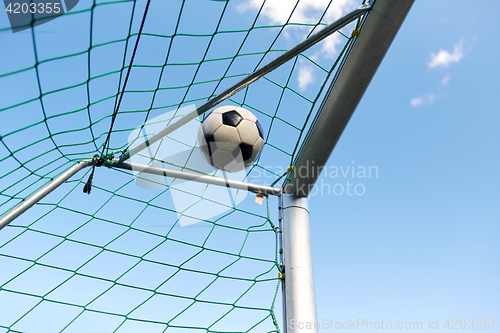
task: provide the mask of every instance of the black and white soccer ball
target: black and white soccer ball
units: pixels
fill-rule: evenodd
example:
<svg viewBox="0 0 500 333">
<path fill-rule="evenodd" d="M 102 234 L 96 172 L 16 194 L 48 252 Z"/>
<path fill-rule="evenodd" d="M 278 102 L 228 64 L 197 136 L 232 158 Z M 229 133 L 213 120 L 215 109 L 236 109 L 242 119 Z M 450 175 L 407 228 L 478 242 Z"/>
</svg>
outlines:
<svg viewBox="0 0 500 333">
<path fill-rule="evenodd" d="M 264 135 L 262 127 L 256 116 L 249 111 L 241 107 L 233 106 L 223 106 L 214 110 L 205 118 L 200 127 L 198 134 L 198 143 L 206 161 L 215 168 L 231 172 L 235 172 L 243 170 L 254 163 L 260 155 L 264 144 Z"/>
</svg>

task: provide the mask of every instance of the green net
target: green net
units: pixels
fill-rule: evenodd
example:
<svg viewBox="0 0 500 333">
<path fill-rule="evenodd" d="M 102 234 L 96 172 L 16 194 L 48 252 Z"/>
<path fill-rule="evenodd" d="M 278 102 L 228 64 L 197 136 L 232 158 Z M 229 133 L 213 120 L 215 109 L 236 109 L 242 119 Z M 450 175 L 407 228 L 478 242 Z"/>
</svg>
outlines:
<svg viewBox="0 0 500 333">
<path fill-rule="evenodd" d="M 203 193 L 185 193 L 185 187 L 169 184 L 155 189 L 137 186 L 137 179 L 131 171 L 98 166 L 95 171 L 91 195 L 84 194 L 82 190 L 92 168 L 81 171 L 0 231 L 0 332 L 280 332 L 281 308 L 278 248 L 277 211 L 278 198 L 266 198 L 263 206 L 255 203 L 251 195 L 223 204 L 224 210 L 209 218 L 199 218 L 176 206 L 176 193 L 195 196 L 195 203 L 216 204 L 217 200 Z M 4 214 L 77 162 L 102 153 L 118 156 L 127 149 L 131 131 L 167 112 L 191 105 L 200 105 L 279 55 L 339 16 L 339 6 L 334 0 L 312 8 L 293 2 L 282 12 L 276 12 L 274 2 L 248 1 L 195 1 L 189 2 L 151 1 L 140 38 L 137 43 L 147 1 L 98 1 L 82 0 L 72 11 L 50 22 L 13 34 L 5 16 L 0 18 L 0 37 L 3 46 L 0 56 L 0 213 Z M 297 57 L 237 94 L 225 103 L 244 107 L 257 115 L 265 130 L 265 147 L 257 163 L 246 170 L 244 178 L 266 185 L 276 184 L 293 160 L 303 137 L 350 40 L 345 34 L 339 33 Z M 179 225 L 184 217 L 198 222 L 185 227 Z M 156 162 L 176 166 L 169 158 L 155 158 Z M 182 142 L 188 150 L 196 148 L 196 142 Z M 316 14 L 304 18 L 311 9 Z M 113 113 L 116 117 L 110 132 Z"/>
</svg>

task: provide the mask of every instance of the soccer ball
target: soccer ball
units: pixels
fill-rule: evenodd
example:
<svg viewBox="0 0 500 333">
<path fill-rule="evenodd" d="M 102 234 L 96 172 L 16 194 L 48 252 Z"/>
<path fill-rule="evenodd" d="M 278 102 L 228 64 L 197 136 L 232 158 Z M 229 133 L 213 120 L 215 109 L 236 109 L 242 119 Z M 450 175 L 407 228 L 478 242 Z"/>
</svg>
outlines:
<svg viewBox="0 0 500 333">
<path fill-rule="evenodd" d="M 254 163 L 261 153 L 264 143 L 264 135 L 261 124 L 255 116 L 249 111 L 243 108 L 234 106 L 222 106 L 211 112 L 204 120 L 201 124 L 198 134 L 198 142 L 202 153 L 206 161 L 215 168 L 231 172 L 235 172 L 243 170 Z"/>
</svg>

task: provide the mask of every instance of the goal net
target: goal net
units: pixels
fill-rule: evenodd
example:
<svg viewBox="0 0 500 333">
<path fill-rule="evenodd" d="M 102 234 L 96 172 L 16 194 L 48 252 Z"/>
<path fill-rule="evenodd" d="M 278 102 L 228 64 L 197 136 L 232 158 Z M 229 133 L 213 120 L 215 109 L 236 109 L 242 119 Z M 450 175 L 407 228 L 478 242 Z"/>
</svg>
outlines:
<svg viewBox="0 0 500 333">
<path fill-rule="evenodd" d="M 0 332 L 279 332 L 281 320 L 280 266 L 278 248 L 278 197 L 265 197 L 262 206 L 255 202 L 255 194 L 224 188 L 220 189 L 109 167 L 95 167 L 90 195 L 82 192 L 92 172 L 91 166 L 82 170 L 0 231 Z M 100 1 L 82 0 L 69 12 L 43 25 L 35 19 L 15 34 L 6 15 L 0 15 L 0 207 L 2 216 L 77 162 L 90 159 L 96 154 L 119 157 L 125 152 L 134 138 L 151 135 L 148 130 L 168 123 L 220 93 L 359 4 L 350 0 L 282 2 L 254 0 L 236 1 Z M 242 173 L 227 176 L 202 164 L 188 165 L 189 156 L 197 152 L 196 135 L 186 130 L 171 134 L 155 147 L 155 153 L 148 149 L 136 157 L 145 163 L 267 185 L 280 184 L 298 149 L 351 39 L 352 24 L 250 85 L 220 105 L 238 105 L 254 113 L 264 128 L 265 145 L 258 162 Z M 204 117 L 197 118 L 192 127 L 195 131 Z"/>
</svg>

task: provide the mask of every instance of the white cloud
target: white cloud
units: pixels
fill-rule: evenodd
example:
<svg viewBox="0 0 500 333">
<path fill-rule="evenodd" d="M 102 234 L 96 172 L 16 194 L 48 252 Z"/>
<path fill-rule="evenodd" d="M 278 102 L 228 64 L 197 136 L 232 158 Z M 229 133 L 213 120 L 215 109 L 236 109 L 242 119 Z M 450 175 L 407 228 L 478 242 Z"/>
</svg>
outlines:
<svg viewBox="0 0 500 333">
<path fill-rule="evenodd" d="M 323 42 L 321 50 L 314 55 L 313 54 L 313 59 L 319 57 L 317 56 L 322 56 L 327 59 L 334 59 L 337 55 L 337 46 L 341 43 L 343 39 L 341 38 L 339 34 L 333 34 L 326 38 Z"/>
<path fill-rule="evenodd" d="M 292 13 L 289 23 L 307 23 L 312 24 L 317 23 L 326 9 L 328 9 L 323 19 L 323 22 L 330 23 L 342 16 L 348 8 L 354 8 L 357 2 L 354 0 L 338 0 L 334 1 L 330 4 L 331 0 L 301 0 L 295 9 L 296 1 L 286 0 L 267 0 L 262 9 L 261 14 L 272 24 L 285 24 Z M 237 9 L 241 12 L 249 10 L 259 10 L 262 6 L 264 0 L 247 0 L 246 2 L 239 5 Z"/>
<path fill-rule="evenodd" d="M 410 100 L 410 103 L 412 107 L 416 108 L 422 105 L 427 103 L 429 104 L 433 104 L 434 100 L 435 100 L 436 96 L 432 94 L 427 94 L 429 95 L 419 96 L 421 97 L 416 97 Z"/>
<path fill-rule="evenodd" d="M 422 97 L 416 97 L 412 99 L 411 98 L 410 104 L 415 108 L 419 106 L 424 103 L 424 98 Z"/>
<path fill-rule="evenodd" d="M 442 85 L 444 86 L 448 85 L 450 79 L 450 75 L 446 75 L 441 81 Z"/>
<path fill-rule="evenodd" d="M 321 19 L 324 23 L 330 24 L 358 5 L 360 1 L 354 0 L 302 0 L 298 3 L 290 0 L 266 0 L 261 12 L 262 17 L 270 24 L 285 24 L 290 17 L 289 23 L 300 23 L 315 24 Z M 321 49 L 311 56 L 312 60 L 325 59 L 334 59 L 338 53 L 337 47 L 343 40 L 339 34 L 333 34 L 324 40 L 321 45 Z M 311 67 L 307 68 L 305 64 L 299 65 L 299 73 L 298 78 L 299 88 L 305 90 L 309 84 L 313 83 L 315 78 Z M 238 11 L 243 12 L 250 10 L 256 11 L 262 7 L 264 0 L 247 0 L 237 7 Z M 295 26 L 298 31 L 309 31 L 310 28 Z M 306 35 L 303 35 L 295 42 L 298 43 L 304 39 Z M 323 12 L 325 14 L 322 19 Z"/>
<path fill-rule="evenodd" d="M 315 78 L 314 73 L 314 68 L 310 66 L 305 65 L 303 66 L 299 66 L 298 73 L 298 78 L 299 88 L 301 91 L 305 91 L 310 84 L 314 82 Z"/>
<path fill-rule="evenodd" d="M 428 68 L 431 69 L 438 67 L 449 67 L 453 63 L 458 63 L 464 56 L 463 49 L 464 39 L 453 46 L 453 53 L 442 49 L 437 53 L 431 53 L 431 59 L 428 63 Z"/>
</svg>

